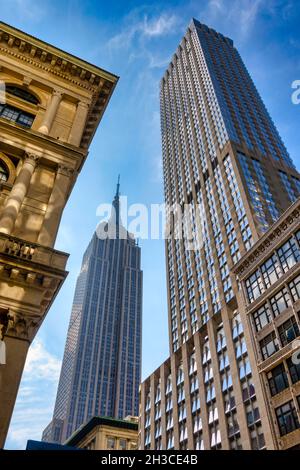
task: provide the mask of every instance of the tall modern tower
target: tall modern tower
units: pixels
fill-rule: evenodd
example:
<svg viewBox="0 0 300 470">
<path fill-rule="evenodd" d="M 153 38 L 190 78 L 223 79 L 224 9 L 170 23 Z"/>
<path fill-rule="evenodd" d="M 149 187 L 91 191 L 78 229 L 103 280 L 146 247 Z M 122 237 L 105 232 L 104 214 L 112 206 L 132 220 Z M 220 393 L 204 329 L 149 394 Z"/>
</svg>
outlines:
<svg viewBox="0 0 300 470">
<path fill-rule="evenodd" d="M 109 221 L 98 228 L 86 250 L 77 282 L 54 411 L 53 420 L 43 433 L 43 440 L 54 442 L 62 442 L 91 417 L 98 416 L 121 418 L 138 415 L 138 390 L 140 381 L 141 365 L 142 282 L 141 259 L 140 249 L 133 238 L 122 225 L 120 218 L 119 195 L 119 181 L 113 204 L 112 216 Z"/>
<path fill-rule="evenodd" d="M 299 176 L 252 80 L 232 40 L 193 19 L 161 82 L 160 92 L 162 141 L 165 199 L 167 205 L 188 206 L 189 223 L 192 229 L 196 248 L 192 249 L 177 227 L 166 242 L 170 352 L 170 358 L 141 384 L 140 447 L 162 449 L 255 449 L 275 447 L 271 426 L 271 421 L 266 405 L 250 338 L 240 314 L 239 300 L 240 284 L 231 269 L 240 259 L 268 230 L 280 216 L 298 197 L 300 190 Z"/>
</svg>

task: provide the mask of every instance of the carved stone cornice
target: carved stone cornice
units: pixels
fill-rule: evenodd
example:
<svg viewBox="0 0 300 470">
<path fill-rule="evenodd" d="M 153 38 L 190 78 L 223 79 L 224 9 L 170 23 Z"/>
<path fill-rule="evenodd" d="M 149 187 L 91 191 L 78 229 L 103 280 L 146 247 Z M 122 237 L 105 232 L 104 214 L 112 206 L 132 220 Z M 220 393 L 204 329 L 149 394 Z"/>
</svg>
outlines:
<svg viewBox="0 0 300 470">
<path fill-rule="evenodd" d="M 0 275 L 1 295 L 1 301 L 3 308 L 0 307 L 0 339 L 4 336 L 10 336 L 31 341 L 37 331 L 66 276 L 65 266 L 67 259 L 66 254 L 43 246 L 0 233 Z"/>
<path fill-rule="evenodd" d="M 52 96 L 56 96 L 60 98 L 63 96 L 63 91 L 61 90 L 55 89 L 52 94 Z"/>
<path fill-rule="evenodd" d="M 90 98 L 91 102 L 84 132 L 82 136 L 81 145 L 83 149 L 88 147 L 94 134 L 115 86 L 118 80 L 118 77 L 104 70 L 50 45 L 5 24 L 0 21 L 0 53 L 12 57 L 37 69 L 37 72 L 42 71 L 55 76 L 67 82 L 90 92 Z"/>
<path fill-rule="evenodd" d="M 6 331 L 6 336 L 15 337 L 19 339 L 32 340 L 38 328 L 39 324 L 41 320 L 41 316 L 33 315 L 23 314 L 19 312 L 10 312 L 10 320 L 9 325 Z"/>
<path fill-rule="evenodd" d="M 65 275 L 65 267 L 69 255 L 63 252 L 58 251 L 48 247 L 45 247 L 36 243 L 28 242 L 13 236 L 2 233 L 0 233 L 0 275 L 3 275 L 5 270 L 7 276 L 9 273 L 8 267 L 18 269 L 25 272 L 33 274 L 37 270 L 48 276 L 51 274 L 58 276 Z M 28 280 L 32 281 L 32 276 L 29 276 Z"/>
<path fill-rule="evenodd" d="M 62 174 L 67 176 L 70 177 L 75 173 L 75 169 L 72 168 L 64 165 L 59 164 L 57 167 L 57 174 Z"/>
<path fill-rule="evenodd" d="M 37 155 L 31 153 L 27 153 L 26 151 L 24 161 L 30 161 L 36 166 L 38 163 L 41 157 Z"/>
<path fill-rule="evenodd" d="M 277 221 L 263 236 L 241 259 L 231 270 L 238 276 L 240 280 L 244 279 L 251 271 L 255 267 L 263 261 L 265 257 L 269 255 L 280 243 L 284 241 L 287 236 L 294 231 L 300 228 L 300 198 L 287 209 Z"/>
<path fill-rule="evenodd" d="M 4 53 L 13 56 L 42 70 L 53 74 L 87 90 L 94 91 L 98 88 L 102 88 L 107 83 L 113 84 L 117 80 L 116 76 L 65 52 L 5 24 L 0 22 L 0 50 Z"/>
</svg>

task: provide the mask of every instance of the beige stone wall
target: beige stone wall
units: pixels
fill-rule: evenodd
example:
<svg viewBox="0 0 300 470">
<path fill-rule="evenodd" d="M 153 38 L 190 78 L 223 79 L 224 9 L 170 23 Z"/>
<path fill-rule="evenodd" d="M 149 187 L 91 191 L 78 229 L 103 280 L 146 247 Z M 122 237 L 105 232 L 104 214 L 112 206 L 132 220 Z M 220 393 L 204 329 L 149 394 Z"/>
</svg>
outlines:
<svg viewBox="0 0 300 470">
<path fill-rule="evenodd" d="M 124 429 L 112 426 L 100 425 L 95 428 L 84 437 L 75 447 L 90 449 L 88 450 L 107 450 L 107 439 L 110 438 L 116 439 L 115 440 L 116 445 L 115 450 L 120 450 L 120 439 L 126 440 L 127 446 L 127 450 L 133 450 L 137 448 L 138 438 L 138 431 L 128 429 Z"/>
<path fill-rule="evenodd" d="M 66 275 L 65 267 L 68 255 L 53 250 L 62 213 L 78 174 L 86 158 L 90 143 L 117 81 L 117 77 L 0 22 L 0 81 L 17 87 L 30 93 L 39 100 L 36 104 L 13 93 L 6 93 L 6 110 L 13 108 L 19 112 L 35 116 L 32 125 L 28 126 L 0 113 L 0 163 L 7 171 L 7 181 L 0 181 L 0 337 L 7 345 L 7 365 L 0 365 L 0 449 L 4 444 L 28 348 L 44 319 Z"/>
<path fill-rule="evenodd" d="M 235 272 L 238 276 L 242 287 L 238 297 L 239 306 L 247 332 L 249 348 L 256 367 L 255 374 L 261 385 L 260 403 L 264 403 L 265 414 L 264 419 L 268 421 L 270 430 L 268 434 L 269 441 L 273 443 L 275 449 L 284 450 L 295 446 L 300 447 L 300 428 L 280 436 L 279 424 L 276 413 L 276 409 L 290 402 L 294 403 L 296 416 L 300 422 L 300 408 L 298 402 L 300 395 L 300 380 L 293 383 L 287 362 L 297 349 L 297 343 L 300 337 L 283 346 L 278 335 L 278 327 L 292 318 L 297 324 L 300 331 L 300 300 L 294 301 L 289 290 L 289 282 L 297 277 L 300 273 L 300 267 L 299 262 L 286 271 L 282 273 L 280 277 L 263 291 L 251 304 L 246 293 L 246 281 L 252 273 L 259 269 L 262 264 L 272 256 L 276 255 L 276 251 L 300 229 L 299 219 L 300 215 L 300 202 L 298 199 L 278 220 L 253 248 L 243 257 L 235 267 Z M 285 308 L 267 324 L 262 327 L 260 331 L 256 331 L 253 315 L 259 308 L 269 302 L 271 297 L 285 288 L 291 303 L 290 308 Z M 286 374 L 287 386 L 279 392 L 272 395 L 267 375 L 279 365 L 283 366 Z M 278 339 L 278 350 L 266 358 L 262 357 L 260 341 L 273 331 Z M 272 309 L 269 303 L 270 313 Z"/>
</svg>

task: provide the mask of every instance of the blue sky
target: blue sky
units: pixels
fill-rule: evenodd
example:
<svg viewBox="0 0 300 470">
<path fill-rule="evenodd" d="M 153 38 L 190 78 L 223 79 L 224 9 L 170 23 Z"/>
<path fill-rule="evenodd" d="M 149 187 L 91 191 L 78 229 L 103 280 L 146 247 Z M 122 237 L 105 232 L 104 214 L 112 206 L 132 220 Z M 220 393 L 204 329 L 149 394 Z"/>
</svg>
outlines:
<svg viewBox="0 0 300 470">
<path fill-rule="evenodd" d="M 298 143 L 300 106 L 293 105 L 291 99 L 291 85 L 294 80 L 300 80 L 300 2 L 296 0 L 201 0 L 195 1 L 171 0 L 146 2 L 129 0 L 107 2 L 100 0 L 1 0 L 1 19 L 6 22 L 116 74 L 121 78 L 94 139 L 88 159 L 79 177 L 64 213 L 55 248 L 71 253 L 68 268 L 70 274 L 49 313 L 30 351 L 6 445 L 7 448 L 24 448 L 28 439 L 39 439 L 43 429 L 51 419 L 76 279 L 80 267 L 82 255 L 97 224 L 96 208 L 100 203 L 112 201 L 118 172 L 121 174 L 121 193 L 127 195 L 129 203 L 159 203 L 163 202 L 160 137 L 158 83 L 191 18 L 194 17 L 233 39 L 249 70 L 296 165 L 300 169 Z M 142 265 L 144 272 L 143 345 L 143 377 L 147 376 L 165 360 L 168 354 L 167 315 L 164 250 L 163 241 L 141 241 Z"/>
</svg>

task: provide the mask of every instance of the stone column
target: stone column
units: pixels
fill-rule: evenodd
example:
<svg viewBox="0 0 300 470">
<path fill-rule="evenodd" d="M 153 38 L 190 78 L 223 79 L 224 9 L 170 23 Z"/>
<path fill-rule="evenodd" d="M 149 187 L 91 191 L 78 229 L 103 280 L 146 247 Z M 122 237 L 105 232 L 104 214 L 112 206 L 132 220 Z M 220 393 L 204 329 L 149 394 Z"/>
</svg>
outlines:
<svg viewBox="0 0 300 470">
<path fill-rule="evenodd" d="M 6 351 L 6 365 L 0 365 L 0 398 L 1 402 L 0 411 L 0 450 L 4 446 L 7 433 L 9 428 L 10 422 L 14 407 L 19 386 L 21 379 L 29 346 L 29 341 L 12 337 L 5 337 Z"/>
<path fill-rule="evenodd" d="M 56 237 L 63 209 L 65 205 L 69 190 L 70 184 L 70 180 L 74 170 L 62 166 L 58 166 L 57 173 L 51 195 L 48 204 L 43 223 L 37 242 L 44 246 L 53 247 Z"/>
<path fill-rule="evenodd" d="M 5 309 L 1 309 L 0 318 L 0 339 L 4 340 L 6 347 L 6 364 L 0 366 L 0 449 L 3 448 L 8 430 L 15 403 L 18 390 L 22 375 L 29 346 L 36 329 L 36 319 L 32 318 L 28 318 L 18 313 L 9 312 L 5 313 Z"/>
<path fill-rule="evenodd" d="M 31 154 L 27 154 L 24 161 L 23 165 L 19 173 L 16 178 L 15 182 L 1 214 L 0 219 L 0 232 L 6 233 L 8 235 L 12 233 L 16 220 L 22 204 L 25 198 L 30 185 L 31 178 L 36 166 L 39 157 Z"/>
<path fill-rule="evenodd" d="M 50 131 L 57 112 L 60 103 L 62 98 L 62 94 L 60 91 L 54 90 L 50 102 L 47 107 L 42 123 L 38 130 L 40 132 L 46 135 L 48 135 Z"/>
<path fill-rule="evenodd" d="M 79 146 L 80 144 L 85 125 L 89 108 L 89 104 L 85 102 L 79 102 L 77 106 L 75 117 L 72 126 L 71 130 L 69 135 L 68 142 L 69 143 L 75 146 Z"/>
</svg>

